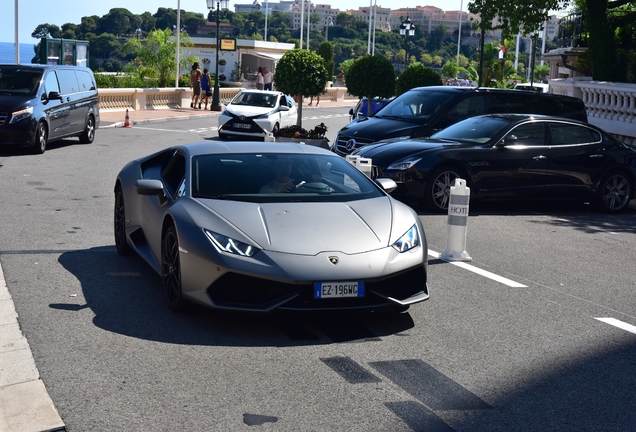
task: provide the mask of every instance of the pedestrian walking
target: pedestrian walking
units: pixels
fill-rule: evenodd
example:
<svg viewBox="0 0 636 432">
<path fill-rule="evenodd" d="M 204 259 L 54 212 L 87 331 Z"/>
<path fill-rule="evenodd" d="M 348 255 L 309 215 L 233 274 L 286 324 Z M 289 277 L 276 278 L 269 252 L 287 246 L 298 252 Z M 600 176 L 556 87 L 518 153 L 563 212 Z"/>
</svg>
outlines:
<svg viewBox="0 0 636 432">
<path fill-rule="evenodd" d="M 264 88 L 264 80 L 263 69 L 262 67 L 258 67 L 256 78 L 256 85 L 258 90 L 263 90 Z"/>
<path fill-rule="evenodd" d="M 201 81 L 202 73 L 199 66 L 199 62 L 194 62 L 191 69 L 190 78 L 190 88 L 192 89 L 192 93 L 191 108 L 196 109 L 201 109 L 198 105 L 201 93 Z"/>
<path fill-rule="evenodd" d="M 274 77 L 272 73 L 273 72 L 268 71 L 267 67 L 263 67 L 262 72 L 263 72 L 264 86 L 264 90 L 269 90 L 271 91 L 273 87 L 273 81 Z"/>
<path fill-rule="evenodd" d="M 209 97 L 213 96 L 210 84 L 211 82 L 211 78 L 208 69 L 204 68 L 201 80 L 201 101 L 198 106 L 201 110 L 201 104 L 204 103 L 204 110 L 206 110 L 209 102 Z"/>
</svg>

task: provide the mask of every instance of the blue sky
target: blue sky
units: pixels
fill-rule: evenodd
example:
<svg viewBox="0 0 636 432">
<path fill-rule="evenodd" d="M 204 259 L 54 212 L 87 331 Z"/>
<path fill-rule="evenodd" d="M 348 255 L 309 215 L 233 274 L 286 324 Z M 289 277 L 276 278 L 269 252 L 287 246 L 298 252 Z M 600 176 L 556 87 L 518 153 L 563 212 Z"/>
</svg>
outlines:
<svg viewBox="0 0 636 432">
<path fill-rule="evenodd" d="M 179 2 L 181 9 L 191 12 L 197 12 L 205 15 L 208 11 L 205 0 L 172 0 L 168 1 L 144 0 L 125 1 L 121 0 L 103 0 L 95 2 L 84 0 L 63 0 L 59 1 L 45 0 L 18 0 L 18 15 L 19 43 L 38 43 L 30 35 L 39 24 L 47 23 L 61 26 L 66 23 L 80 24 L 82 16 L 96 15 L 101 17 L 113 8 L 126 8 L 134 14 L 140 14 L 147 11 L 154 14 L 159 7 L 163 7 L 176 9 Z M 386 0 L 382 2 L 377 0 L 377 6 L 396 8 L 401 7 L 410 7 L 430 5 L 439 7 L 446 10 L 457 10 L 463 2 L 463 9 L 467 10 L 468 0 L 454 0 L 450 1 L 438 0 L 401 0 L 395 3 Z M 15 6 L 16 0 L 2 0 L 2 14 L 0 14 L 0 42 L 15 42 Z M 320 0 L 318 4 L 329 4 L 342 10 L 358 8 L 369 4 L 368 0 Z M 233 11 L 235 3 L 246 4 L 254 0 L 230 1 L 229 8 Z M 266 0 L 261 0 L 264 5 Z"/>
</svg>

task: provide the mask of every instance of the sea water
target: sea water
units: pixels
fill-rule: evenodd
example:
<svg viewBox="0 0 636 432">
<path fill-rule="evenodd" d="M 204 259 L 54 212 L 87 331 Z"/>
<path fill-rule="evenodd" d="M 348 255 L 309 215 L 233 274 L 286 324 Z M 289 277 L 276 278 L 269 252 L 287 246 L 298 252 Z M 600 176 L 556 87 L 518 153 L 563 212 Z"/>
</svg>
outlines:
<svg viewBox="0 0 636 432">
<path fill-rule="evenodd" d="M 15 51 L 13 42 L 0 42 L 0 64 L 15 64 Z M 34 50 L 34 44 L 28 43 L 20 43 L 20 64 L 29 64 L 35 55 Z"/>
</svg>

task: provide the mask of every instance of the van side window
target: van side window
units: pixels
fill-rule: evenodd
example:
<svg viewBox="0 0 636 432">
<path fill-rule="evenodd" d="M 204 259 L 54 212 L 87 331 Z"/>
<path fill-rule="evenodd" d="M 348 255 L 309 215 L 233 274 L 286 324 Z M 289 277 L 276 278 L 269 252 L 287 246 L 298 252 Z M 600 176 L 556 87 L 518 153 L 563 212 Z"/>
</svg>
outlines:
<svg viewBox="0 0 636 432">
<path fill-rule="evenodd" d="M 593 130 L 583 126 L 574 125 L 568 124 L 554 123 L 549 125 L 552 140 L 551 141 L 552 145 L 583 144 L 601 142 L 601 137 L 599 133 Z"/>
<path fill-rule="evenodd" d="M 474 94 L 458 102 L 449 112 L 449 125 L 465 119 L 479 115 L 485 114 L 485 109 L 484 96 L 480 94 Z"/>
<path fill-rule="evenodd" d="M 521 92 L 491 92 L 492 98 L 491 113 L 496 114 L 516 113 L 529 114 L 547 114 L 542 112 L 539 103 L 540 96 L 536 94 L 528 94 Z"/>
<path fill-rule="evenodd" d="M 79 91 L 82 92 L 96 90 L 96 86 L 92 77 L 90 73 L 86 71 L 82 70 L 78 70 L 76 73 L 79 84 Z"/>
<path fill-rule="evenodd" d="M 70 69 L 58 69 L 57 72 L 59 80 L 61 90 L 61 94 L 67 95 L 79 92 L 79 87 L 76 76 L 74 70 Z"/>
<path fill-rule="evenodd" d="M 44 83 L 45 91 L 47 95 L 52 91 L 60 93 L 60 89 L 57 76 L 55 71 L 51 70 L 46 75 Z"/>
</svg>

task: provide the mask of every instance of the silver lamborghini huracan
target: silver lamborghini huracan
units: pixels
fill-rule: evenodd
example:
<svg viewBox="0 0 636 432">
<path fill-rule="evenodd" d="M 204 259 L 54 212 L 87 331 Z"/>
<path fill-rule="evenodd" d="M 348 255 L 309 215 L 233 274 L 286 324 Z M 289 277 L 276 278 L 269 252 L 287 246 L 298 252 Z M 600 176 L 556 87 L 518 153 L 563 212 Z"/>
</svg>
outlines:
<svg viewBox="0 0 636 432">
<path fill-rule="evenodd" d="M 387 195 L 397 185 L 390 179 L 371 180 L 350 163 L 326 150 L 302 144 L 259 142 L 202 142 L 172 147 L 128 163 L 120 172 L 115 182 L 114 231 L 117 251 L 121 254 L 138 253 L 162 278 L 165 299 L 170 309 L 181 312 L 189 301 L 215 308 L 257 311 L 280 309 L 387 309 L 404 310 L 411 304 L 428 299 L 427 274 L 427 245 L 424 231 L 417 214 L 410 208 Z"/>
</svg>

